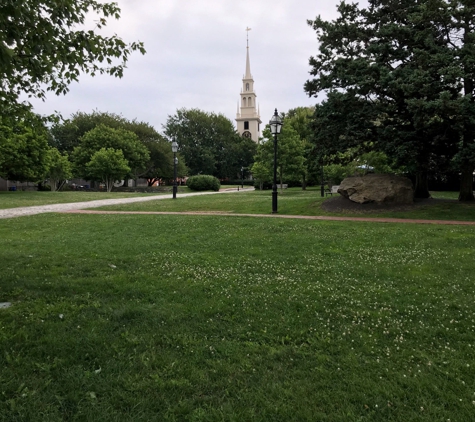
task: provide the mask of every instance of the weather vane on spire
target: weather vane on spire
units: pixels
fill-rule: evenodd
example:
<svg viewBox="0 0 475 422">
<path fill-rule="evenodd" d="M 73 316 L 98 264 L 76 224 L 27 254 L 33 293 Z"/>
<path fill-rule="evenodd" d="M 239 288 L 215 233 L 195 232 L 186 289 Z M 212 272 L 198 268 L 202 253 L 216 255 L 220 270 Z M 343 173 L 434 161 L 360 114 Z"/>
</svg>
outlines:
<svg viewBox="0 0 475 422">
<path fill-rule="evenodd" d="M 251 29 L 252 28 L 246 27 L 247 37 L 247 49 L 249 46 L 249 32 Z"/>
</svg>

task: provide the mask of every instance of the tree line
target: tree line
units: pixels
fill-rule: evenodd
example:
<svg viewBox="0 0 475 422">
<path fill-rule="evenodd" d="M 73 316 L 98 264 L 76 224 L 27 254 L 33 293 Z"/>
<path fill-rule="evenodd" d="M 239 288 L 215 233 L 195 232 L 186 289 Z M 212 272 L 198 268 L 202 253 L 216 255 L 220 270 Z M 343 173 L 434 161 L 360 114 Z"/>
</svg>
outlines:
<svg viewBox="0 0 475 422">
<path fill-rule="evenodd" d="M 343 1 L 338 6 L 338 17 L 330 22 L 318 17 L 308 22 L 318 36 L 318 53 L 309 60 L 311 77 L 303 87 L 308 96 L 325 95 L 325 100 L 311 108 L 301 107 L 282 113 L 284 124 L 278 143 L 278 180 L 302 185 L 329 180 L 338 181 L 344 176 L 366 171 L 395 172 L 414 177 L 416 197 L 429 197 L 428 181 L 432 177 L 442 178 L 454 173 L 460 180 L 460 200 L 473 201 L 473 174 L 475 163 L 475 3 L 465 0 L 369 0 L 367 8 Z M 46 0 L 4 0 L 0 5 L 0 176 L 14 180 L 40 180 L 47 176 L 55 187 L 71 175 L 93 180 L 103 180 L 108 186 L 113 178 L 146 178 L 150 184 L 170 176 L 173 165 L 170 143 L 176 141 L 179 147 L 179 173 L 209 174 L 221 179 L 233 179 L 245 169 L 263 186 L 270 181 L 273 167 L 273 141 L 267 126 L 259 145 L 238 135 L 231 121 L 222 115 L 195 109 L 180 109 L 168 118 L 161 134 L 145 122 L 132 121 L 106 112 L 78 113 L 61 122 L 51 117 L 40 118 L 34 114 L 29 103 L 21 100 L 21 94 L 44 99 L 46 89 L 58 94 L 66 93 L 71 82 L 77 81 L 80 73 L 107 73 L 120 78 L 131 52 L 145 53 L 142 42 L 127 43 L 117 36 L 104 37 L 97 32 L 112 18 L 119 19 L 120 10 L 115 3 L 64 0 L 60 4 Z M 92 31 L 82 31 L 86 13 L 97 14 L 97 28 Z"/>
<path fill-rule="evenodd" d="M 319 45 L 318 54 L 310 58 L 312 78 L 305 83 L 305 90 L 311 97 L 326 93 L 326 100 L 316 107 L 313 123 L 314 143 L 321 161 L 345 152 L 358 151 L 362 154 L 373 151 L 386 154 L 393 166 L 403 168 L 415 177 L 415 197 L 429 197 L 428 177 L 453 172 L 460 175 L 460 200 L 473 201 L 473 173 L 475 165 L 475 3 L 463 0 L 370 0 L 367 8 L 361 8 L 356 4 L 341 2 L 338 8 L 339 16 L 333 22 L 325 21 L 319 17 L 309 22 L 317 34 Z"/>
<path fill-rule="evenodd" d="M 255 151 L 255 143 L 238 135 L 231 121 L 224 116 L 195 109 L 179 109 L 175 115 L 169 117 L 161 134 L 148 123 L 130 120 L 116 114 L 96 111 L 91 113 L 77 112 L 70 118 L 47 127 L 39 116 L 29 113 L 23 113 L 23 118 L 15 119 L 0 118 L 0 177 L 17 181 L 42 181 L 47 179 L 52 190 L 59 189 L 66 179 L 75 177 L 104 183 L 109 191 L 116 179 L 146 179 L 150 187 L 160 180 L 169 180 L 173 179 L 174 159 L 171 144 L 175 140 L 179 146 L 177 173 L 179 177 L 198 174 L 207 174 L 222 179 L 235 179 L 241 167 L 250 165 Z"/>
</svg>

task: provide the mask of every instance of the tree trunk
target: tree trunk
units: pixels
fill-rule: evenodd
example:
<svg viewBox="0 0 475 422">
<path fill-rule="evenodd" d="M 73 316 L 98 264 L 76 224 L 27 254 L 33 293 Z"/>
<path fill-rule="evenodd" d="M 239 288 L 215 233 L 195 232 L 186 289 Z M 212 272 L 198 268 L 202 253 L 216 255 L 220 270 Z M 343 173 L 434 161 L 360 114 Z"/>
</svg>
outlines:
<svg viewBox="0 0 475 422">
<path fill-rule="evenodd" d="M 307 186 L 306 179 L 305 175 L 304 174 L 302 177 L 302 190 L 306 190 L 306 184 Z"/>
<path fill-rule="evenodd" d="M 473 186 L 473 166 L 467 165 L 462 168 L 461 174 L 460 187 L 459 198 L 458 196 L 459 201 L 474 201 Z"/>
<path fill-rule="evenodd" d="M 57 180 L 55 179 L 51 179 L 50 177 L 50 186 L 52 193 L 53 191 L 55 192 L 59 190 L 58 186 L 59 184 Z"/>
<path fill-rule="evenodd" d="M 426 171 L 421 171 L 416 174 L 416 179 L 414 197 L 417 198 L 430 198 L 431 196 L 428 187 L 428 175 Z"/>
<path fill-rule="evenodd" d="M 461 172 L 461 176 L 459 197 L 459 201 L 474 201 L 473 190 L 473 174 L 474 166 L 469 164 L 467 161 L 462 161 Z M 464 68 L 464 94 L 470 98 L 470 102 L 473 106 L 474 98 L 473 94 L 474 90 L 474 81 L 471 76 L 472 74 L 472 69 L 466 64 Z M 462 148 L 465 150 L 474 144 L 475 140 L 475 130 L 470 118 L 465 123 L 464 128 Z M 472 42 L 471 37 L 471 22 L 472 16 L 470 15 L 465 18 L 465 22 L 463 40 L 464 46 L 471 46 Z"/>
</svg>

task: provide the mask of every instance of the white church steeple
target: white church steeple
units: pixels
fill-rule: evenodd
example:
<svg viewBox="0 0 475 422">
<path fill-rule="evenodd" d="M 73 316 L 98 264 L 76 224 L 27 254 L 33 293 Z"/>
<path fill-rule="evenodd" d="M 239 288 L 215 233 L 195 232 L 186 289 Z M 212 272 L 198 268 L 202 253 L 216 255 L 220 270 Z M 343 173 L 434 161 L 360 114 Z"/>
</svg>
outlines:
<svg viewBox="0 0 475 422">
<path fill-rule="evenodd" d="M 246 28 L 247 34 L 246 68 L 244 77 L 243 78 L 243 86 L 241 92 L 241 103 L 239 109 L 239 104 L 236 120 L 238 133 L 245 137 L 249 137 L 256 142 L 259 142 L 260 128 L 260 124 L 261 122 L 257 105 L 256 98 L 257 96 L 254 90 L 254 80 L 253 80 L 250 68 L 249 47 L 249 40 L 248 35 L 251 28 Z"/>
</svg>

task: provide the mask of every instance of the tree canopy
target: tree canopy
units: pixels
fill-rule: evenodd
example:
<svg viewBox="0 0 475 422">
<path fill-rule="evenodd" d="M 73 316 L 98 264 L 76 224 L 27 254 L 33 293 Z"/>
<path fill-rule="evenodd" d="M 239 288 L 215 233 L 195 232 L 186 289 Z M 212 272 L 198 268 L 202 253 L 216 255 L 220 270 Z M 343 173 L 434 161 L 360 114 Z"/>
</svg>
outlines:
<svg viewBox="0 0 475 422">
<path fill-rule="evenodd" d="M 149 185 L 153 185 L 156 181 L 163 178 L 168 179 L 173 177 L 173 154 L 171 150 L 171 144 L 149 124 L 145 122 L 135 120 L 129 120 L 122 116 L 113 113 L 103 112 L 96 110 L 90 113 L 78 112 L 73 114 L 70 118 L 58 123 L 54 124 L 51 129 L 52 138 L 50 143 L 61 151 L 71 153 L 75 147 L 79 146 L 84 135 L 98 126 L 101 125 L 114 129 L 121 129 L 134 133 L 139 141 L 147 148 L 149 154 L 149 158 L 142 168 L 134 168 L 134 173 L 132 176 L 136 178 L 140 177 L 148 179 Z M 186 164 L 183 158 L 179 157 L 178 171 L 179 175 L 185 175 L 186 171 Z"/>
<path fill-rule="evenodd" d="M 104 148 L 106 149 L 110 148 L 121 151 L 130 170 L 122 175 L 125 176 L 131 176 L 140 169 L 144 169 L 150 157 L 147 148 L 142 144 L 134 133 L 123 129 L 114 129 L 104 125 L 99 125 L 86 133 L 81 139 L 80 145 L 75 148 L 72 154 L 72 159 L 74 163 L 77 174 L 87 180 L 95 178 L 90 174 L 88 164 L 96 152 Z"/>
<path fill-rule="evenodd" d="M 49 148 L 47 138 L 47 133 L 46 129 L 40 120 L 35 116 L 30 114 L 28 118 L 23 118 L 14 120 L 3 117 L 0 117 L 0 177 L 10 180 L 23 182 L 28 181 L 39 181 L 44 175 L 48 168 L 48 152 Z"/>
<path fill-rule="evenodd" d="M 185 159 L 190 175 L 205 174 L 212 175 L 220 179 L 229 178 L 235 178 L 240 172 L 242 166 L 246 167 L 251 165 L 256 148 L 256 144 L 250 139 L 239 136 L 230 120 L 221 114 L 210 113 L 195 109 L 179 109 L 175 115 L 168 117 L 167 122 L 163 126 L 164 134 L 170 142 L 176 141 L 178 143 L 179 151 Z"/>
<path fill-rule="evenodd" d="M 21 93 L 44 100 L 46 91 L 51 91 L 58 95 L 67 93 L 70 82 L 77 81 L 82 71 L 93 76 L 98 73 L 105 73 L 121 78 L 130 54 L 134 51 L 145 52 L 142 42 L 125 43 L 119 36 L 106 37 L 99 34 L 100 29 L 106 25 L 109 18 L 120 19 L 120 10 L 116 2 L 106 3 L 94 0 L 3 0 L 0 4 L 0 113 L 14 115 L 23 109 L 28 109 L 30 105 L 20 102 Z M 85 26 L 86 19 L 91 13 L 96 15 L 95 30 L 87 30 Z"/>
<path fill-rule="evenodd" d="M 285 181 L 301 181 L 305 172 L 304 141 L 300 138 L 298 133 L 289 122 L 289 119 L 284 119 L 284 121 L 280 135 L 278 136 L 277 151 L 277 172 L 280 185 Z M 268 177 L 273 174 L 274 156 L 274 140 L 268 124 L 263 132 L 264 139 L 258 147 L 253 170 L 256 171 L 256 179 L 260 182 L 268 181 Z"/>
<path fill-rule="evenodd" d="M 371 141 L 376 149 L 384 152 L 399 164 L 404 163 L 416 177 L 416 196 L 428 196 L 427 175 L 448 167 L 457 152 L 460 159 L 459 170 L 471 178 L 475 162 L 472 150 L 475 136 L 473 111 L 474 86 L 470 84 L 475 73 L 474 24 L 475 5 L 462 1 L 428 0 L 370 0 L 366 9 L 342 1 L 338 7 L 339 17 L 330 23 L 318 17 L 309 23 L 317 33 L 320 44 L 318 54 L 310 59 L 312 79 L 305 84 L 307 94 L 315 96 L 322 92 L 326 92 L 329 98 L 316 110 L 315 135 L 318 145 L 350 147 Z M 461 199 L 473 199 L 471 183 L 461 187 Z"/>
<path fill-rule="evenodd" d="M 49 179 L 49 183 L 52 191 L 59 191 L 66 181 L 72 177 L 72 165 L 66 153 L 62 154 L 55 148 L 50 148 L 48 152 L 48 169 L 45 178 Z"/>
<path fill-rule="evenodd" d="M 145 144 L 149 151 L 150 157 L 145 170 L 140 173 L 140 177 L 147 179 L 148 185 L 151 186 L 162 179 L 173 179 L 174 173 L 174 156 L 169 142 L 164 139 L 159 139 L 161 140 L 146 142 Z M 177 176 L 179 177 L 183 177 L 187 175 L 188 170 L 185 162 L 181 155 L 178 153 Z"/>
<path fill-rule="evenodd" d="M 71 117 L 61 122 L 55 123 L 51 128 L 52 139 L 50 144 L 63 152 L 71 153 L 75 146 L 79 145 L 81 139 L 85 134 L 99 125 L 103 125 L 115 129 L 122 129 L 130 131 L 134 133 L 142 143 L 157 141 L 165 139 L 152 126 L 145 122 L 135 120 L 130 120 L 118 114 L 95 110 L 90 113 L 82 112 L 77 112 L 71 115 Z"/>
<path fill-rule="evenodd" d="M 95 152 L 86 166 L 88 175 L 90 176 L 91 180 L 97 180 L 101 181 L 105 184 L 107 192 L 111 191 L 115 180 L 123 178 L 132 169 L 128 166 L 128 162 L 124 157 L 122 150 L 117 150 L 113 148 L 101 148 L 100 150 Z"/>
</svg>

